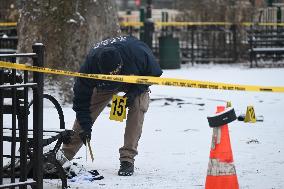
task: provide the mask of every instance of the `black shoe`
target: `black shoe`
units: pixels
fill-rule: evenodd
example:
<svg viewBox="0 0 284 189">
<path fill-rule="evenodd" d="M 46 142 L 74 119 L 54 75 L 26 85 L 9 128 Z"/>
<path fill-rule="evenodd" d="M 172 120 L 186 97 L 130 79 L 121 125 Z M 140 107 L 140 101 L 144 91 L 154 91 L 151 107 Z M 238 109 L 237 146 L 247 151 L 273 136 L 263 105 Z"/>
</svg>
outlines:
<svg viewBox="0 0 284 189">
<path fill-rule="evenodd" d="M 120 168 L 118 172 L 118 175 L 121 176 L 129 176 L 133 175 L 134 171 L 134 164 L 131 163 L 126 161 L 122 161 L 120 164 Z"/>
</svg>

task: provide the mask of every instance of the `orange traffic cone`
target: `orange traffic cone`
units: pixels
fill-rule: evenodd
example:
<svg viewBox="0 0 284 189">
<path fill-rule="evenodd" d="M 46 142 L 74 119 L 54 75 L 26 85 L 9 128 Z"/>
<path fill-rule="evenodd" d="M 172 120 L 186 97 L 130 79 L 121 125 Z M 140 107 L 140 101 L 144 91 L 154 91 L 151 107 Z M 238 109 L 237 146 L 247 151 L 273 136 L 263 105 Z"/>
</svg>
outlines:
<svg viewBox="0 0 284 189">
<path fill-rule="evenodd" d="M 210 158 L 208 166 L 205 189 L 239 189 L 237 177 L 235 167 L 233 163 L 233 156 L 231 148 L 229 132 L 228 131 L 228 124 L 222 126 L 213 128 L 212 143 L 210 154 Z M 225 110 L 225 106 L 218 106 L 216 114 Z"/>
</svg>

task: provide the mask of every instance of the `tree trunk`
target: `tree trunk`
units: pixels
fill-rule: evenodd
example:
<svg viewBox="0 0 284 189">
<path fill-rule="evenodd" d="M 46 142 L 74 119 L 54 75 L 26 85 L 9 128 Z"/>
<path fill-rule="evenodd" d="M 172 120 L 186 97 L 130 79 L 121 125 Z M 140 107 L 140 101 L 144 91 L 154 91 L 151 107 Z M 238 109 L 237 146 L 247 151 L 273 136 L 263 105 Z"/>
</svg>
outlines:
<svg viewBox="0 0 284 189">
<path fill-rule="evenodd" d="M 120 33 L 117 14 L 117 9 L 114 0 L 55 0 L 25 0 L 21 6 L 20 17 L 18 23 L 18 33 L 19 37 L 18 48 L 19 52 L 31 52 L 31 47 L 34 42 L 42 42 L 46 48 L 46 61 L 45 66 L 51 68 L 62 69 L 70 71 L 78 71 L 79 66 L 82 64 L 91 45 L 107 37 L 116 36 Z M 70 80 L 70 77 L 52 76 L 51 83 L 57 81 L 67 101 L 71 100 L 71 91 L 73 83 L 73 79 Z M 28 60 L 21 60 L 26 62 Z"/>
</svg>

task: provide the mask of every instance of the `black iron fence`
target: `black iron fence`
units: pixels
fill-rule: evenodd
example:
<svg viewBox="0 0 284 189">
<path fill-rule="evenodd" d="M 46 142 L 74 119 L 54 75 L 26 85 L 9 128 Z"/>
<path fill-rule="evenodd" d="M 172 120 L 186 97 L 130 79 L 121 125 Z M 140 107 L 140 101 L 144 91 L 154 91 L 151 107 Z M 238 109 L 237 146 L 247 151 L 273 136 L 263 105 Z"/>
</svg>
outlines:
<svg viewBox="0 0 284 189">
<path fill-rule="evenodd" d="M 266 33 L 268 33 L 276 29 L 280 30 L 284 28 L 284 25 L 272 23 L 267 24 L 263 23 L 255 24 L 251 23 L 247 24 L 243 23 L 238 25 L 225 23 L 215 25 L 210 23 L 206 24 L 200 23 L 196 25 L 174 26 L 163 26 L 157 27 L 152 31 L 152 43 L 150 44 L 158 60 L 165 56 L 161 50 L 161 38 L 165 39 L 168 38 L 177 38 L 178 44 L 167 43 L 167 45 L 172 46 L 171 51 L 178 47 L 180 55 L 181 63 L 189 63 L 193 64 L 198 63 L 230 63 L 249 62 L 250 60 L 249 50 L 250 46 L 249 41 L 249 34 L 251 30 L 260 30 Z M 130 25 L 121 27 L 122 33 L 136 36 L 141 39 L 141 36 L 145 38 L 145 34 L 147 28 L 136 25 L 133 26 Z M 146 39 L 145 42 L 150 41 Z M 268 44 L 267 48 L 269 48 Z"/>
<path fill-rule="evenodd" d="M 170 61 L 177 61 L 185 64 L 186 63 L 194 64 L 199 63 L 231 63 L 250 62 L 250 55 L 249 51 L 250 47 L 249 41 L 249 33 L 253 30 L 259 30 L 265 33 L 275 30 L 284 30 L 284 23 L 242 23 L 238 24 L 224 23 L 196 23 L 185 25 L 165 24 L 165 26 L 152 23 L 146 21 L 145 23 L 138 23 L 123 25 L 122 23 L 121 27 L 122 33 L 136 36 L 151 46 L 158 60 L 163 63 L 166 59 Z M 17 44 L 16 27 L 7 27 L 0 27 L 0 53 L 11 53 L 16 52 Z M 167 47 L 166 49 L 162 47 L 162 45 Z M 1 28 L 2 28 L 2 38 L 1 35 Z M 282 59 L 278 59 L 278 61 L 282 61 Z M 173 51 L 178 51 L 174 53 Z"/>
<path fill-rule="evenodd" d="M 17 49 L 18 39 L 16 26 L 0 26 L 0 54 L 11 54 L 16 53 Z M 16 60 L 11 60 L 11 59 L 15 59 L 15 57 L 8 57 L 10 58 L 5 58 L 13 62 Z"/>
<path fill-rule="evenodd" d="M 178 39 L 178 47 L 175 47 L 180 49 L 180 55 L 182 63 L 208 63 L 212 62 L 217 63 L 228 63 L 237 62 L 241 59 L 248 60 L 248 55 L 245 53 L 248 48 L 248 44 L 247 42 L 246 35 L 241 35 L 235 25 L 227 26 L 216 26 L 212 25 L 210 26 L 190 26 L 176 27 L 172 26 L 166 27 L 156 28 L 153 34 L 153 39 L 152 48 L 157 58 L 161 57 L 160 50 L 160 46 L 159 42 L 161 42 L 160 38 L 163 37 L 175 38 Z M 128 26 L 129 27 L 122 27 L 122 33 L 127 34 L 133 35 L 138 37 L 141 36 L 140 32 L 145 32 L 140 30 L 140 28 Z"/>
<path fill-rule="evenodd" d="M 4 36 L 0 37 L 0 45 L 1 49 L 17 49 L 18 38 L 15 34 L 15 36 Z"/>
<path fill-rule="evenodd" d="M 17 30 L 16 26 L 0 26 L 0 37 L 6 38 L 4 37 L 8 36 L 17 36 Z"/>
<path fill-rule="evenodd" d="M 27 188 L 28 184 L 34 188 L 43 189 L 42 155 L 43 151 L 42 145 L 43 135 L 43 73 L 33 73 L 33 82 L 29 81 L 29 73 L 25 71 L 21 73 L 14 69 L 10 70 L 2 68 L 0 70 L 0 151 L 0 188 Z M 20 57 L 33 58 L 33 65 L 42 67 L 44 63 L 44 46 L 41 44 L 35 44 L 33 47 L 33 53 L 17 54 L 0 54 L 0 61 L 14 61 Z M 33 125 L 31 129 L 33 138 L 32 141 L 28 140 L 28 120 L 29 110 L 28 106 L 29 102 L 29 91 L 30 87 L 33 91 Z M 32 162 L 36 162 L 36 166 L 33 167 L 33 172 L 31 178 L 29 178 L 28 173 L 30 168 L 28 162 Z M 10 154 L 3 150 L 4 145 L 10 144 Z M 4 168 L 4 161 L 4 160 L 10 159 L 10 163 Z M 19 156 L 16 152 L 16 147 L 19 143 Z M 16 162 L 17 162 L 21 165 L 17 167 Z M 7 113 L 11 116 L 6 116 Z"/>
<path fill-rule="evenodd" d="M 208 63 L 213 62 L 222 63 L 227 62 L 225 63 L 235 62 L 238 60 L 237 43 L 237 34 L 236 30 L 234 26 L 230 27 L 222 26 L 187 26 L 185 27 L 166 27 L 156 31 L 155 34 L 155 38 L 159 38 L 163 36 L 173 37 L 178 39 L 181 57 L 181 61 L 184 63 Z M 160 44 L 155 43 L 156 50 Z M 159 51 L 157 53 L 158 57 L 162 56 Z M 158 42 L 160 40 L 155 40 Z"/>
</svg>

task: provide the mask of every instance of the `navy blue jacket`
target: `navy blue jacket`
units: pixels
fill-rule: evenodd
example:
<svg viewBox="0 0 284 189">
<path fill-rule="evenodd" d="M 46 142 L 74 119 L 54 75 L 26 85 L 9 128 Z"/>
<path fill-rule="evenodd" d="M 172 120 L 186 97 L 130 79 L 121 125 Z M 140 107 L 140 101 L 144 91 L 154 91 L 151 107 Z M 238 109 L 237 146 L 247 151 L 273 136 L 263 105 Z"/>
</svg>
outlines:
<svg viewBox="0 0 284 189">
<path fill-rule="evenodd" d="M 150 48 L 146 44 L 134 37 L 128 36 L 122 36 L 108 39 L 94 45 L 88 54 L 84 63 L 81 67 L 79 73 L 97 74 L 101 74 L 98 67 L 99 53 L 101 49 L 107 46 L 110 47 L 115 47 L 119 52 L 121 56 L 123 62 L 122 71 L 121 75 L 153 76 L 162 76 L 162 71 L 159 65 L 156 61 L 154 56 Z M 123 88 L 127 88 L 132 90 L 136 90 L 138 94 L 143 92 L 148 89 L 148 85 L 130 84 L 108 81 L 99 80 L 82 78 L 76 78 L 73 90 L 74 92 L 73 109 L 76 113 L 76 117 L 83 130 L 90 131 L 93 123 L 90 113 L 90 103 L 92 94 L 95 87 L 103 90 L 118 90 Z"/>
</svg>

